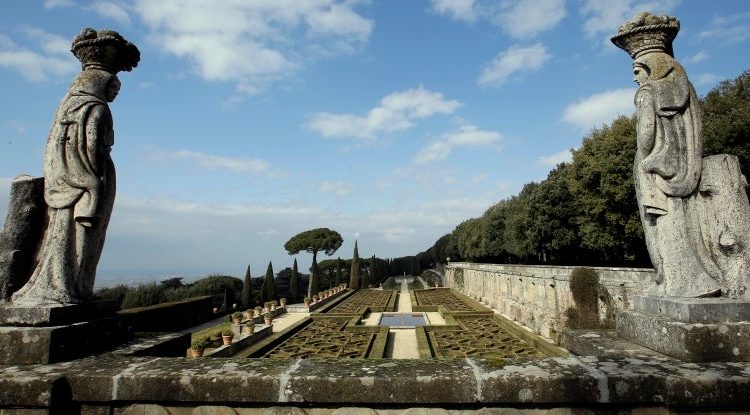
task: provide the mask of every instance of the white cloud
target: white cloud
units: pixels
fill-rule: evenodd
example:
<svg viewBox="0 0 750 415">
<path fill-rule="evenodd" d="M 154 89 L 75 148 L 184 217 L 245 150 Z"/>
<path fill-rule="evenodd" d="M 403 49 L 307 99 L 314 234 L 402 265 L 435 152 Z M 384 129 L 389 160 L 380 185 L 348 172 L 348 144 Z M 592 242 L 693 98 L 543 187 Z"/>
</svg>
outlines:
<svg viewBox="0 0 750 415">
<path fill-rule="evenodd" d="M 432 8 L 436 13 L 449 16 L 454 19 L 469 22 L 473 22 L 477 19 L 478 15 L 476 7 L 475 0 L 431 0 Z"/>
<path fill-rule="evenodd" d="M 695 64 L 703 61 L 709 57 L 710 57 L 710 55 L 707 51 L 703 50 L 696 54 L 686 59 L 685 58 L 685 63 L 691 64 Z"/>
<path fill-rule="evenodd" d="M 70 51 L 71 47 L 71 40 L 60 35 L 49 33 L 41 29 L 32 27 L 25 27 L 22 32 L 28 36 L 28 37 L 36 41 L 40 48 L 47 54 L 54 55 L 72 56 Z"/>
<path fill-rule="evenodd" d="M 585 16 L 584 29 L 585 34 L 589 37 L 594 37 L 603 34 L 610 36 L 616 34 L 619 26 L 639 13 L 646 11 L 656 14 L 667 13 L 676 7 L 682 0 L 659 0 L 645 1 L 623 0 L 611 0 L 607 1 L 595 0 L 585 0 L 580 10 L 581 15 Z"/>
<path fill-rule="evenodd" d="M 352 190 L 349 186 L 340 181 L 335 182 L 325 181 L 319 186 L 318 190 L 323 193 L 331 193 L 335 194 L 339 196 L 344 196 L 350 194 Z"/>
<path fill-rule="evenodd" d="M 533 37 L 556 26 L 566 16 L 565 4 L 565 0 L 518 0 L 511 3 L 509 8 L 502 11 L 497 15 L 496 19 L 505 32 L 516 38 L 528 38 Z"/>
<path fill-rule="evenodd" d="M 88 6 L 87 8 L 104 17 L 111 19 L 120 24 L 125 25 L 129 25 L 131 21 L 128 12 L 122 5 L 115 2 L 107 1 L 97 1 Z"/>
<path fill-rule="evenodd" d="M 485 0 L 431 0 L 432 10 L 438 14 L 445 15 L 453 19 L 471 23 L 481 18 L 489 21 L 497 25 L 505 32 L 514 38 L 531 38 L 556 26 L 566 15 L 565 0 L 505 0 L 500 2 Z"/>
<path fill-rule="evenodd" d="M 694 83 L 697 85 L 710 85 L 718 83 L 722 78 L 714 74 L 710 73 L 704 73 L 694 78 Z"/>
<path fill-rule="evenodd" d="M 8 126 L 18 134 L 21 135 L 25 135 L 29 132 L 27 126 L 15 120 L 12 120 L 8 122 Z"/>
<path fill-rule="evenodd" d="M 441 93 L 429 91 L 421 86 L 417 88 L 392 93 L 381 99 L 380 105 L 368 111 L 367 115 L 361 116 L 350 114 L 335 114 L 323 112 L 313 114 L 304 127 L 325 137 L 352 137 L 364 139 L 374 139 L 380 133 L 391 133 L 404 130 L 413 126 L 416 120 L 430 117 L 436 114 L 450 114 L 456 111 L 462 104 L 454 100 L 445 100 Z"/>
<path fill-rule="evenodd" d="M 270 167 L 269 163 L 263 160 L 221 156 L 188 150 L 180 150 L 172 153 L 158 151 L 152 154 L 152 159 L 156 161 L 187 161 L 210 170 L 226 170 L 239 173 L 249 172 L 254 174 L 258 174 L 270 177 L 275 177 L 282 176 L 283 173 Z"/>
<path fill-rule="evenodd" d="M 268 204 L 250 202 L 239 204 L 208 204 L 185 200 L 137 198 L 127 194 L 118 194 L 107 236 L 107 244 L 98 271 L 99 281 L 111 280 L 113 275 L 144 275 L 169 272 L 188 276 L 212 272 L 226 272 L 236 275 L 243 273 L 249 263 L 253 268 L 266 265 L 270 259 L 279 268 L 291 265 L 293 259 L 283 248 L 283 244 L 292 236 L 304 230 L 320 226 L 334 229 L 344 236 L 344 244 L 335 255 L 347 259 L 351 254 L 355 238 L 359 239 L 359 252 L 364 258 L 374 254 L 381 258 L 396 257 L 426 249 L 441 235 L 452 230 L 455 225 L 466 218 L 481 214 L 493 200 L 475 196 L 460 199 L 443 198 L 438 202 L 426 201 L 406 209 L 402 206 L 372 210 L 359 214 L 349 214 L 290 203 Z M 311 264 L 311 255 L 302 253 L 295 256 L 302 270 Z M 142 271 L 128 273 L 135 265 Z"/>
<path fill-rule="evenodd" d="M 360 2 L 328 0 L 309 1 L 287 0 L 243 2 L 237 1 L 214 2 L 183 0 L 135 0 L 134 10 L 150 30 L 150 36 L 158 47 L 175 56 L 189 60 L 199 76 L 208 81 L 231 82 L 236 84 L 238 93 L 257 94 L 271 83 L 289 76 L 311 59 L 353 49 L 367 41 L 374 24 L 354 10 Z"/>
<path fill-rule="evenodd" d="M 496 145 L 502 139 L 502 135 L 496 132 L 481 130 L 477 127 L 472 125 L 465 125 L 455 131 L 443 135 L 416 154 L 414 158 L 414 163 L 419 164 L 423 164 L 435 161 L 446 159 L 456 147 L 484 147 Z"/>
<path fill-rule="evenodd" d="M 75 6 L 76 4 L 74 1 L 70 0 L 44 0 L 44 4 L 43 4 L 46 9 L 69 7 Z"/>
<path fill-rule="evenodd" d="M 704 40 L 708 39 L 719 40 L 722 42 L 739 43 L 744 41 L 750 38 L 750 13 L 740 13 L 730 16 L 715 16 L 710 25 L 706 30 L 702 31 L 698 34 L 698 38 Z"/>
<path fill-rule="evenodd" d="M 525 73 L 537 71 L 549 60 L 551 56 L 540 42 L 528 47 L 522 47 L 514 46 L 498 54 L 493 60 L 483 68 L 477 83 L 483 86 L 499 85 L 505 82 L 515 73 L 521 71 Z"/>
<path fill-rule="evenodd" d="M 563 120 L 584 130 L 599 126 L 610 121 L 619 115 L 631 115 L 634 111 L 634 101 L 635 89 L 622 89 L 610 90 L 592 95 L 567 106 L 564 111 Z"/>
<path fill-rule="evenodd" d="M 572 154 L 571 150 L 563 150 L 561 152 L 547 156 L 543 156 L 539 157 L 538 162 L 541 165 L 550 167 L 554 167 L 561 163 L 566 162 L 572 162 Z"/>
<path fill-rule="evenodd" d="M 28 81 L 37 82 L 47 81 L 53 78 L 58 79 L 75 73 L 81 68 L 71 53 L 67 52 L 70 46 L 69 42 L 60 36 L 48 33 L 40 29 L 30 27 L 23 30 L 29 40 L 36 42 L 37 50 L 19 45 L 7 36 L 0 35 L 0 66 L 17 72 Z"/>
</svg>

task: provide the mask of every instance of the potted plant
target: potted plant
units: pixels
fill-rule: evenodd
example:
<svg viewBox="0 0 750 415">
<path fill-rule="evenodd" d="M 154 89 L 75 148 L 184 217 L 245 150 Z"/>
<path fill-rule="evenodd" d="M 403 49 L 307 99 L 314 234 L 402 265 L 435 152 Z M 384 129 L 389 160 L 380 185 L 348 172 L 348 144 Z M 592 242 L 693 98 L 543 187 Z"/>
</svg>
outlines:
<svg viewBox="0 0 750 415">
<path fill-rule="evenodd" d="M 303 301 L 305 306 L 308 307 L 310 306 L 311 300 L 309 297 L 304 297 Z"/>
<path fill-rule="evenodd" d="M 320 299 L 319 295 L 315 294 L 317 295 L 313 295 L 312 302 L 315 303 L 319 301 Z"/>
<path fill-rule="evenodd" d="M 281 297 L 283 298 L 280 298 L 280 303 L 281 307 L 285 307 L 287 303 L 287 299 L 285 297 Z"/>
<path fill-rule="evenodd" d="M 235 324 L 240 324 L 242 321 L 243 316 L 241 312 L 234 312 L 232 315 L 232 320 L 233 320 Z"/>
<path fill-rule="evenodd" d="M 251 320 L 254 316 L 254 310 L 252 309 L 247 309 L 244 313 L 243 311 L 243 316 L 244 320 Z"/>
<path fill-rule="evenodd" d="M 257 306 L 254 308 L 255 314 L 254 312 L 254 317 L 260 317 L 262 314 L 262 308 L 261 306 Z"/>
<path fill-rule="evenodd" d="M 277 300 L 273 300 L 271 301 L 272 305 L 272 306 L 271 310 L 275 310 L 278 306 L 279 302 Z"/>
<path fill-rule="evenodd" d="M 194 339 L 191 344 L 191 353 L 194 358 L 202 357 L 205 350 L 209 344 L 209 338 L 206 336 L 201 336 Z"/>
<path fill-rule="evenodd" d="M 272 324 L 273 318 L 274 317 L 273 313 L 269 311 L 264 314 L 264 318 L 265 324 L 270 325 Z"/>
<path fill-rule="evenodd" d="M 234 335 L 232 330 L 230 329 L 226 329 L 222 331 L 221 335 L 222 341 L 224 345 L 230 345 L 232 342 Z"/>
<path fill-rule="evenodd" d="M 251 319 L 245 323 L 246 330 L 248 335 L 250 335 L 254 333 L 255 325 L 254 321 Z"/>
</svg>

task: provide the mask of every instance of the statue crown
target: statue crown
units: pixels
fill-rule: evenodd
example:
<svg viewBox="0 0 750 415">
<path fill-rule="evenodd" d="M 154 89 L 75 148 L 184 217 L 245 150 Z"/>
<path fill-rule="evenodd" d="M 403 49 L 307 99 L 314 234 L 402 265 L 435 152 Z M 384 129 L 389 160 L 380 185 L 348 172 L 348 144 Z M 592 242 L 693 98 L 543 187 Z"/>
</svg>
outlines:
<svg viewBox="0 0 750 415">
<path fill-rule="evenodd" d="M 138 63 L 140 59 L 140 52 L 136 46 L 122 37 L 118 32 L 110 30 L 103 30 L 97 31 L 90 28 L 85 28 L 72 41 L 71 51 L 81 63 L 83 69 L 92 68 L 98 68 L 114 74 L 120 71 L 131 71 Z"/>
<path fill-rule="evenodd" d="M 676 17 L 664 15 L 658 16 L 645 12 L 637 15 L 631 20 L 619 27 L 617 35 L 613 36 L 611 40 L 616 46 L 624 50 L 634 58 L 648 51 L 661 51 L 673 56 L 672 43 L 680 29 L 680 22 Z"/>
</svg>

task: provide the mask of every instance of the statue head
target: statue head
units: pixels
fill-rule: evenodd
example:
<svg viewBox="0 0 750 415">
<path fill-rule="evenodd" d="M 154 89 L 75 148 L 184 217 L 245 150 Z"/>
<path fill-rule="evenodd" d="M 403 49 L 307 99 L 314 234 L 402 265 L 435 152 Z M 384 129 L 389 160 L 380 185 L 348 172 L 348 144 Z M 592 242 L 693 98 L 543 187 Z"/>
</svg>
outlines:
<svg viewBox="0 0 750 415">
<path fill-rule="evenodd" d="M 81 63 L 83 70 L 92 69 L 99 69 L 114 74 L 120 71 L 131 71 L 138 63 L 140 59 L 140 53 L 137 47 L 123 38 L 119 33 L 111 30 L 103 30 L 97 31 L 90 28 L 85 28 L 72 41 L 71 51 Z"/>
<path fill-rule="evenodd" d="M 676 69 L 678 65 L 674 58 L 664 52 L 656 51 L 649 52 L 640 54 L 633 62 L 633 68 L 634 80 L 641 86 L 648 81 L 656 81 L 666 78 L 672 71 Z"/>
</svg>

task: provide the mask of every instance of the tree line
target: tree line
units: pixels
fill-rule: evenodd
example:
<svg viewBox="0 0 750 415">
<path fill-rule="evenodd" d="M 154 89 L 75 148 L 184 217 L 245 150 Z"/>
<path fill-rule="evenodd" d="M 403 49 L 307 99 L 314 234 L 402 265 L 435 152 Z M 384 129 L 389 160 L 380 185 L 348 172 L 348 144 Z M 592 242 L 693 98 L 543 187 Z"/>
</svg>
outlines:
<svg viewBox="0 0 750 415">
<path fill-rule="evenodd" d="M 420 273 L 422 269 L 436 266 L 448 260 L 493 263 L 651 267 L 643 236 L 633 182 L 633 164 L 636 148 L 636 118 L 621 116 L 610 123 L 594 129 L 583 139 L 580 147 L 572 150 L 572 161 L 558 164 L 543 181 L 527 183 L 518 194 L 493 204 L 479 217 L 468 219 L 457 225 L 452 232 L 442 236 L 428 249 L 416 255 L 395 259 Z M 735 79 L 723 81 L 702 98 L 703 119 L 704 155 L 730 154 L 738 157 L 744 174 L 750 174 L 750 71 L 746 71 Z"/>
</svg>

